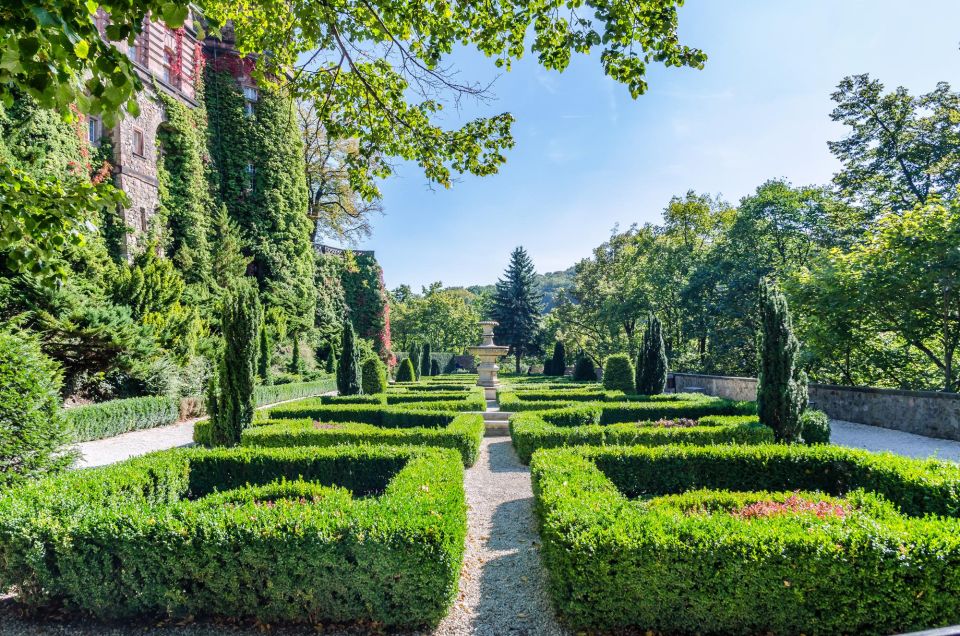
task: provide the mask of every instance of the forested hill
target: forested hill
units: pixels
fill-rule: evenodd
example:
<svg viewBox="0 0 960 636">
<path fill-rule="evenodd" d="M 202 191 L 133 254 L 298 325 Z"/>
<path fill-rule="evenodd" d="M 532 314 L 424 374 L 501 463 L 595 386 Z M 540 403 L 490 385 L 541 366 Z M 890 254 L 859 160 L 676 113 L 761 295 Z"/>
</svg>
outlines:
<svg viewBox="0 0 960 636">
<path fill-rule="evenodd" d="M 554 308 L 557 292 L 561 289 L 565 289 L 572 286 L 574 274 L 574 265 L 565 270 L 541 274 L 537 274 L 537 280 L 543 292 L 544 302 L 544 308 L 543 313 L 546 314 Z M 492 284 L 488 285 L 476 285 L 468 287 L 467 290 L 475 294 L 480 295 L 485 293 L 492 295 L 495 289 L 495 285 Z"/>
</svg>

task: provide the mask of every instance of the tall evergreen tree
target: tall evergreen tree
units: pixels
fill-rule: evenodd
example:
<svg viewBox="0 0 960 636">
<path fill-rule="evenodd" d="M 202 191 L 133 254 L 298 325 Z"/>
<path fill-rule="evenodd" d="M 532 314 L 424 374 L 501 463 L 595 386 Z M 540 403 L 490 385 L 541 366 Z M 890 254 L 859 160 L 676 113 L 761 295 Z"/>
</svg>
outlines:
<svg viewBox="0 0 960 636">
<path fill-rule="evenodd" d="M 786 299 L 774 283 L 764 279 L 761 283 L 761 303 L 760 307 L 761 329 L 758 333 L 759 368 L 759 380 L 757 390 L 757 407 L 761 422 L 772 428 L 777 441 L 788 442 L 798 441 L 801 433 L 801 415 L 807 406 L 808 400 L 806 374 L 798 367 L 799 344 L 793 333 L 792 322 Z"/>
<path fill-rule="evenodd" d="M 430 342 L 426 342 L 423 347 L 420 363 L 421 376 L 425 376 L 429 377 L 431 374 L 431 370 L 432 348 Z"/>
<path fill-rule="evenodd" d="M 290 368 L 290 372 L 294 374 L 302 374 L 304 371 L 304 362 L 301 355 L 299 339 L 299 335 L 294 332 L 292 340 L 292 352 Z"/>
<path fill-rule="evenodd" d="M 413 379 L 419 379 L 421 372 L 420 364 L 421 356 L 421 345 L 417 342 L 413 342 L 408 353 L 408 358 L 411 362 L 416 377 Z"/>
<path fill-rule="evenodd" d="M 550 373 L 547 375 L 564 376 L 566 367 L 565 354 L 565 348 L 562 342 L 558 340 L 555 342 L 550 367 Z"/>
<path fill-rule="evenodd" d="M 515 370 L 519 374 L 522 355 L 536 353 L 540 350 L 537 342 L 542 308 L 542 293 L 537 283 L 535 270 L 531 259 L 523 247 L 518 247 L 512 252 L 510 261 L 504 277 L 497 282 L 493 299 L 492 316 L 499 324 L 496 330 L 496 339 L 498 343 L 508 345 L 515 360 Z"/>
<path fill-rule="evenodd" d="M 217 396 L 215 411 L 212 421 L 211 437 L 214 444 L 229 446 L 239 444 L 241 432 L 252 423 L 255 408 L 254 393 L 259 348 L 258 335 L 263 326 L 263 311 L 256 288 L 250 279 L 239 279 L 227 292 L 224 298 L 221 325 L 224 342 L 224 347 L 219 366 Z"/>
<path fill-rule="evenodd" d="M 271 364 L 271 345 L 269 339 L 269 334 L 265 325 L 260 329 L 258 363 L 258 375 L 262 384 L 267 385 L 272 384 Z"/>
<path fill-rule="evenodd" d="M 360 362 L 360 353 L 351 321 L 345 321 L 342 333 L 341 346 L 341 356 L 337 371 L 337 387 L 340 395 L 357 395 L 362 393 L 362 380 Z"/>
<path fill-rule="evenodd" d="M 654 395 L 663 393 L 667 381 L 668 363 L 662 332 L 661 323 L 655 315 L 649 315 L 646 328 L 643 334 L 637 360 L 636 371 L 636 387 L 637 393 L 645 395 Z"/>
</svg>

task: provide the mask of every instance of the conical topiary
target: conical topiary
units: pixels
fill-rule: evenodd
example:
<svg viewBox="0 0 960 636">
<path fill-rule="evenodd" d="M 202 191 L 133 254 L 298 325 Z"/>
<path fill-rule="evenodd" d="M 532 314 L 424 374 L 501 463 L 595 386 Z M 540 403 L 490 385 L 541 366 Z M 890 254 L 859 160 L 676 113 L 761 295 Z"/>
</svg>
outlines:
<svg viewBox="0 0 960 636">
<path fill-rule="evenodd" d="M 565 349 L 563 343 L 560 341 L 556 341 L 554 346 L 549 375 L 562 376 L 564 375 L 566 370 L 565 353 Z"/>
<path fill-rule="evenodd" d="M 643 334 L 637 360 L 636 373 L 636 390 L 638 394 L 649 395 L 662 394 L 666 385 L 668 369 L 668 364 L 660 321 L 656 316 L 652 315 L 648 319 L 646 328 Z"/>
<path fill-rule="evenodd" d="M 416 382 L 416 375 L 413 364 L 410 358 L 404 358 L 399 365 L 396 376 L 396 382 Z"/>
<path fill-rule="evenodd" d="M 438 361 L 434 359 L 435 360 L 431 360 L 431 376 L 437 376 L 441 374 L 440 366 Z"/>
<path fill-rule="evenodd" d="M 371 357 L 364 361 L 362 368 L 362 390 L 364 395 L 374 395 L 384 393 L 387 387 L 386 370 L 383 363 L 377 357 Z"/>
<path fill-rule="evenodd" d="M 631 394 L 635 392 L 635 372 L 629 356 L 625 354 L 616 354 L 609 357 L 604 368 L 603 385 L 606 390 L 615 391 L 621 391 L 627 394 Z"/>
<path fill-rule="evenodd" d="M 801 416 L 808 403 L 806 374 L 797 366 L 799 344 L 792 331 L 792 321 L 785 297 L 774 284 L 762 279 L 760 312 L 761 328 L 758 333 L 759 377 L 757 389 L 757 405 L 760 421 L 773 429 L 775 440 L 789 443 L 800 440 L 801 435 Z"/>
<path fill-rule="evenodd" d="M 339 395 L 356 395 L 362 393 L 361 373 L 358 348 L 352 324 L 350 321 L 346 321 L 343 328 L 341 340 L 341 356 L 337 371 L 337 387 Z"/>
<path fill-rule="evenodd" d="M 213 407 L 215 412 L 211 420 L 211 441 L 214 445 L 231 446 L 239 443 L 242 431 L 251 424 L 255 410 L 254 391 L 259 350 L 259 334 L 262 327 L 263 313 L 256 288 L 249 279 L 241 279 L 228 289 L 224 297 L 221 324 L 224 342 L 224 349 L 220 360 L 216 384 L 217 398 Z"/>
<path fill-rule="evenodd" d="M 431 368 L 432 350 L 430 342 L 426 342 L 423 347 L 420 364 L 420 375 L 428 377 L 431 375 Z"/>
<path fill-rule="evenodd" d="M 417 342 L 412 343 L 408 353 L 408 357 L 411 361 L 416 378 L 419 378 L 421 373 L 420 365 L 421 357 L 421 345 Z"/>
<path fill-rule="evenodd" d="M 573 374 L 573 381 L 586 381 L 593 382 L 597 380 L 596 368 L 592 359 L 585 355 L 582 355 L 577 361 L 574 367 Z"/>
</svg>

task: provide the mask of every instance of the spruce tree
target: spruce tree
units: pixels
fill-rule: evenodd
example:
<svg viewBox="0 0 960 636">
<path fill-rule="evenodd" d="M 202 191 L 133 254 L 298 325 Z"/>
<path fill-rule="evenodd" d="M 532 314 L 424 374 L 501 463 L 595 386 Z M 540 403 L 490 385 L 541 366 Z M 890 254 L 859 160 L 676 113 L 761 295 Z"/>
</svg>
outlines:
<svg viewBox="0 0 960 636">
<path fill-rule="evenodd" d="M 551 373 L 548 375 L 563 376 L 565 373 L 566 368 L 565 355 L 565 348 L 562 342 L 558 340 L 555 342 L 551 364 Z"/>
<path fill-rule="evenodd" d="M 337 371 L 337 387 L 340 395 L 357 395 L 362 393 L 362 381 L 358 346 L 351 321 L 346 321 L 342 330 L 341 349 L 341 356 Z"/>
<path fill-rule="evenodd" d="M 240 279 L 233 284 L 224 296 L 221 328 L 223 333 L 224 347 L 219 366 L 217 396 L 214 415 L 211 422 L 211 439 L 214 445 L 231 446 L 239 443 L 241 432 L 251 424 L 255 411 L 254 392 L 259 349 L 258 335 L 263 326 L 263 312 L 257 290 L 250 279 Z"/>
<path fill-rule="evenodd" d="M 263 385 L 272 385 L 271 362 L 271 346 L 269 340 L 269 334 L 265 325 L 260 330 L 258 361 L 258 375 Z"/>
<path fill-rule="evenodd" d="M 668 363 L 662 333 L 661 323 L 655 315 L 649 315 L 646 328 L 643 334 L 637 360 L 636 373 L 636 387 L 637 393 L 645 395 L 654 395 L 663 393 L 667 381 Z"/>
<path fill-rule="evenodd" d="M 799 344 L 792 331 L 792 322 L 786 299 L 773 282 L 761 280 L 761 304 L 760 308 L 761 328 L 758 334 L 759 370 L 757 393 L 757 408 L 761 422 L 773 429 L 775 440 L 790 443 L 799 440 L 801 431 L 801 416 L 807 405 L 808 400 L 806 375 L 797 365 Z"/>
<path fill-rule="evenodd" d="M 428 377 L 431 376 L 431 364 L 432 354 L 430 342 L 426 342 L 423 347 L 420 364 L 420 375 Z"/>
<path fill-rule="evenodd" d="M 510 347 L 510 354 L 515 357 L 515 372 L 520 374 L 520 366 L 523 355 L 536 353 L 540 350 L 537 342 L 539 333 L 542 308 L 542 292 L 537 284 L 534 266 L 529 256 L 522 247 L 517 247 L 512 253 L 504 278 L 498 280 L 493 298 L 492 316 L 499 324 L 496 330 L 496 342 Z"/>
</svg>

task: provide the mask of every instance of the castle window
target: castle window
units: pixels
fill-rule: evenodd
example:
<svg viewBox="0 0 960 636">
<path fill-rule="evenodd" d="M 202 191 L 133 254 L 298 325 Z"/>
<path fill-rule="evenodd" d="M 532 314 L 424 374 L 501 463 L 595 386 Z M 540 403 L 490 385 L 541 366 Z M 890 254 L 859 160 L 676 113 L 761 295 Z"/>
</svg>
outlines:
<svg viewBox="0 0 960 636">
<path fill-rule="evenodd" d="M 141 232 L 146 232 L 148 228 L 148 218 L 146 210 L 144 207 L 139 207 L 139 216 L 140 228 Z"/>
<path fill-rule="evenodd" d="M 164 50 L 164 59 L 162 75 L 163 80 L 169 84 L 173 82 L 173 73 L 172 69 L 174 65 L 174 52 L 168 48 Z"/>
<path fill-rule="evenodd" d="M 89 116 L 87 121 L 88 125 L 88 140 L 90 144 L 95 146 L 99 145 L 102 134 L 102 122 L 100 118 L 95 116 Z"/>
<path fill-rule="evenodd" d="M 136 156 L 143 157 L 144 155 L 144 134 L 142 130 L 134 128 L 133 131 L 133 141 L 132 146 L 133 152 Z"/>
<path fill-rule="evenodd" d="M 244 106 L 244 111 L 247 117 L 252 117 L 254 114 L 254 106 L 258 99 L 259 98 L 258 91 L 255 87 L 249 86 L 243 86 L 243 93 L 245 101 Z"/>
</svg>

